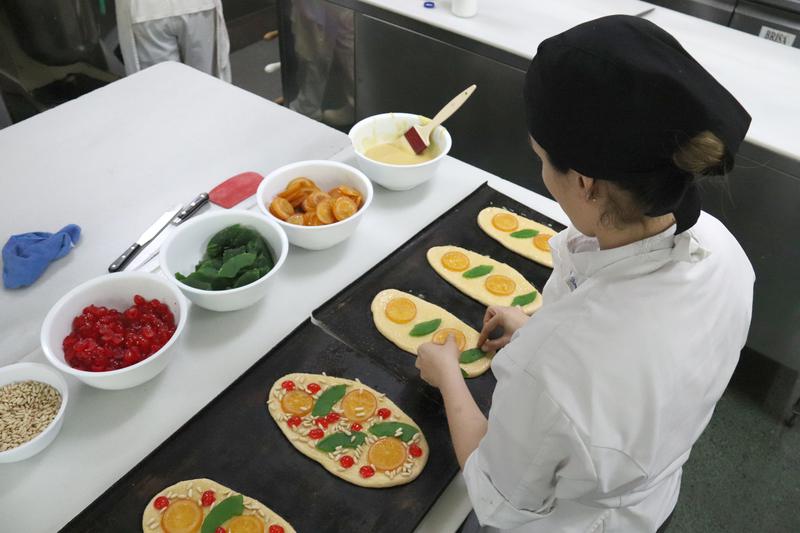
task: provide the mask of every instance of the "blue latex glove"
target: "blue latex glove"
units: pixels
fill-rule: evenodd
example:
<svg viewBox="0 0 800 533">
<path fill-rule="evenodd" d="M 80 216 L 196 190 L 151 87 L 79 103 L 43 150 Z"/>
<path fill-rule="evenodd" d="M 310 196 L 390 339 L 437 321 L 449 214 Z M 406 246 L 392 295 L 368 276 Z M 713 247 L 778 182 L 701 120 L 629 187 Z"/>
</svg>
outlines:
<svg viewBox="0 0 800 533">
<path fill-rule="evenodd" d="M 56 233 L 36 232 L 12 235 L 2 249 L 3 267 L 3 283 L 6 288 L 11 289 L 29 286 L 38 279 L 52 262 L 68 254 L 80 236 L 81 228 L 73 224 L 69 224 Z"/>
</svg>

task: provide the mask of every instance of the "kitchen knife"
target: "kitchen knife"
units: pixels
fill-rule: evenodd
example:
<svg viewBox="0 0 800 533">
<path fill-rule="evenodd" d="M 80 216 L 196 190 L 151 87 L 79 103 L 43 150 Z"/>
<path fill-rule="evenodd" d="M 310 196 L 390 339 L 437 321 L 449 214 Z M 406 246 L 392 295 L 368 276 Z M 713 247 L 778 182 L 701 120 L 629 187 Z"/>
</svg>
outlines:
<svg viewBox="0 0 800 533">
<path fill-rule="evenodd" d="M 133 244 L 108 267 L 109 272 L 114 273 L 122 270 L 127 263 L 145 246 L 157 236 L 181 211 L 182 205 L 179 204 L 162 214 Z"/>
<path fill-rule="evenodd" d="M 133 259 L 129 262 L 126 268 L 129 270 L 137 270 L 158 254 L 161 246 L 171 234 L 174 230 L 174 228 L 192 217 L 199 212 L 202 207 L 209 203 L 209 195 L 203 192 L 180 210 L 173 218 L 164 230 L 155 238 L 147 244 L 146 249 L 142 251 Z"/>
</svg>

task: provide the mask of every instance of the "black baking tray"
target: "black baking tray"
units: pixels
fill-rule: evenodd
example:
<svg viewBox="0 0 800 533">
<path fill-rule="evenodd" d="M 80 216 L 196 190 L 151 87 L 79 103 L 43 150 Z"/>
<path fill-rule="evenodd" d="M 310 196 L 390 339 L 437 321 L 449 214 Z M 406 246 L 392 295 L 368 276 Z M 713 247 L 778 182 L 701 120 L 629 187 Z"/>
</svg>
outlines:
<svg viewBox="0 0 800 533">
<path fill-rule="evenodd" d="M 397 347 L 380 334 L 373 324 L 370 308 L 373 297 L 382 290 L 392 288 L 411 293 L 443 307 L 480 332 L 486 307 L 463 294 L 439 276 L 428 263 L 426 253 L 430 247 L 442 245 L 456 245 L 486 255 L 512 266 L 541 291 L 552 270 L 510 251 L 486 234 L 477 224 L 477 215 L 483 208 L 491 206 L 504 208 L 560 231 L 563 225 L 495 190 L 485 183 L 414 236 L 370 270 L 341 291 L 313 312 L 315 322 L 345 343 L 374 357 L 403 378 L 406 383 L 419 383 L 419 372 L 414 365 L 414 357 Z M 495 383 L 491 371 L 466 381 L 477 403 L 484 413 L 488 412 Z M 423 385 L 426 395 L 435 399 L 440 398 L 438 391 Z"/>
<path fill-rule="evenodd" d="M 181 480 L 206 477 L 260 501 L 285 518 L 300 532 L 336 531 L 349 532 L 394 532 L 412 531 L 456 474 L 458 465 L 451 446 L 443 406 L 423 393 L 421 381 L 405 380 L 379 359 L 349 348 L 307 320 L 63 528 L 63 532 L 90 533 L 141 532 L 141 518 L 144 508 L 158 491 Z M 266 405 L 268 390 L 277 378 L 292 372 L 322 373 L 359 380 L 386 394 L 420 426 L 430 446 L 430 459 L 420 476 L 410 484 L 384 489 L 372 489 L 355 486 L 331 475 L 322 466 L 303 455 L 288 442 L 269 414 Z"/>
</svg>

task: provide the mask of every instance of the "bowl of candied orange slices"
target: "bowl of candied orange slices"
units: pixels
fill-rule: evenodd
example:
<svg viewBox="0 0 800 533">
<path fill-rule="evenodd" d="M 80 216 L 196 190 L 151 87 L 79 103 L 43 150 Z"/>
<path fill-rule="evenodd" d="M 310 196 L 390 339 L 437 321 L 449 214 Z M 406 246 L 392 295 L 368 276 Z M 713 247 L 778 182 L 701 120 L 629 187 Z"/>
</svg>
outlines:
<svg viewBox="0 0 800 533">
<path fill-rule="evenodd" d="M 372 201 L 373 189 L 370 180 L 358 169 L 339 162 L 323 160 L 314 160 L 289 164 L 274 171 L 264 178 L 255 196 L 260 209 L 264 215 L 273 219 L 284 229 L 291 244 L 311 250 L 319 250 L 331 247 L 343 241 L 353 234 Z"/>
</svg>

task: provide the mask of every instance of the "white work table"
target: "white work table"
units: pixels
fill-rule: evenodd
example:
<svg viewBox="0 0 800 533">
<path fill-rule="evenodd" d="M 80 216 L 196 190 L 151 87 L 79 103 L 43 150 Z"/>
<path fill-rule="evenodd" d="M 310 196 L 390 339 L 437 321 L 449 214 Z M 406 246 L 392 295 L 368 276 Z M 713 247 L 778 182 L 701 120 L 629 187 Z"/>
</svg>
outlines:
<svg viewBox="0 0 800 533">
<path fill-rule="evenodd" d="M 125 79 L 0 132 L 0 154 L 6 187 L 3 197 L 0 236 L 29 231 L 54 231 L 68 223 L 80 223 L 84 231 L 81 242 L 67 257 L 53 264 L 42 279 L 28 289 L 0 291 L 0 365 L 22 360 L 44 362 L 38 343 L 38 329 L 49 307 L 73 286 L 105 272 L 109 263 L 168 206 L 187 201 L 230 175 L 250 169 L 265 174 L 282 164 L 302 159 L 327 158 L 353 163 L 348 137 L 267 101 L 178 64 L 162 64 Z M 374 201 L 355 234 L 341 245 L 317 253 L 293 247 L 268 296 L 251 308 L 231 313 L 216 313 L 193 307 L 173 361 L 158 377 L 136 388 L 120 391 L 97 390 L 68 377 L 70 399 L 63 428 L 54 443 L 40 454 L 20 463 L 0 464 L 0 513 L 3 531 L 50 533 L 62 527 L 257 361 L 320 305 L 485 181 L 498 190 L 563 223 L 567 220 L 554 202 L 449 157 L 431 181 L 409 192 L 391 192 L 376 186 Z M 459 475 L 419 526 L 422 533 L 454 531 L 470 507 Z"/>
<path fill-rule="evenodd" d="M 424 9 L 422 1 L 359 0 L 364 3 L 429 24 L 526 59 L 531 59 L 542 41 L 571 27 L 595 18 L 615 14 L 635 15 L 653 8 L 646 18 L 672 34 L 692 56 L 720 81 L 743 105 L 752 116 L 752 124 L 747 136 L 747 141 L 787 157 L 800 160 L 800 140 L 795 119 L 800 113 L 800 50 L 779 44 L 730 28 L 645 2 L 636 0 L 561 0 L 550 2 L 510 0 L 479 0 L 479 13 L 473 18 L 459 18 L 451 13 L 451 0 L 437 0 L 435 9 Z"/>
</svg>

